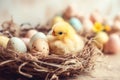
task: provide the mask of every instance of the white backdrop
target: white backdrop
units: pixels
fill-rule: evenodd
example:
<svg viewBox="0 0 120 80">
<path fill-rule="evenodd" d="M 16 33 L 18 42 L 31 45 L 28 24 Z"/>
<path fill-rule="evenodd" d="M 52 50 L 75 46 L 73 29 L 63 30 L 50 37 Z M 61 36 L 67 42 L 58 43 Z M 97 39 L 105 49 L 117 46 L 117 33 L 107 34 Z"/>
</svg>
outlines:
<svg viewBox="0 0 120 80">
<path fill-rule="evenodd" d="M 38 23 L 43 23 L 43 24 L 49 19 L 56 13 L 60 12 L 66 8 L 69 4 L 73 3 L 77 5 L 77 9 L 80 10 L 78 11 L 84 13 L 86 15 L 95 10 L 95 9 L 99 9 L 100 10 L 102 15 L 107 15 L 111 20 L 115 14 L 116 15 L 119 11 L 120 13 L 120 0 L 0 0 L 0 5 L 1 13 L 5 11 L 5 10 L 9 10 L 8 11 L 12 16 L 13 14 L 13 18 L 16 23 L 20 24 L 26 22 L 28 22 L 32 24 L 32 25 L 36 25 Z M 1 22 L 6 19 L 7 19 L 9 18 L 4 18 L 3 15 L 4 13 L 0 15 L 1 20 L 2 20 Z M 8 16 L 8 14 L 4 14 L 7 16 Z"/>
</svg>

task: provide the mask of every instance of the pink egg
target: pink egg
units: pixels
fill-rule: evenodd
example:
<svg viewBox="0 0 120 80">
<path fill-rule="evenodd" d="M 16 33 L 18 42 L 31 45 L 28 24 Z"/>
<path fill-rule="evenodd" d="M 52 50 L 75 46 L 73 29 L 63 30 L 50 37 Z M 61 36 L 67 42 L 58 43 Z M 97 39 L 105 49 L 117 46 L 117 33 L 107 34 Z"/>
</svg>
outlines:
<svg viewBox="0 0 120 80">
<path fill-rule="evenodd" d="M 33 29 L 31 30 L 30 30 L 26 33 L 25 37 L 27 38 L 31 38 L 33 35 L 37 33 L 37 31 Z"/>
<path fill-rule="evenodd" d="M 98 22 L 102 23 L 103 21 L 103 17 L 101 16 L 99 11 L 97 10 L 93 12 L 92 12 L 90 16 L 90 19 L 93 23 Z"/>
<path fill-rule="evenodd" d="M 28 48 L 28 46 L 30 39 L 28 38 L 21 38 L 26 45 Z"/>
<path fill-rule="evenodd" d="M 111 34 L 109 38 L 109 40 L 104 46 L 104 52 L 107 53 L 111 54 L 115 54 L 120 52 L 120 39 L 119 35 L 115 34 Z"/>
<path fill-rule="evenodd" d="M 77 12 L 76 11 L 76 5 L 72 4 L 70 6 L 69 4 L 65 11 L 63 15 L 65 19 L 69 19 L 74 16 L 75 16 Z"/>
<path fill-rule="evenodd" d="M 115 21 L 119 20 L 120 22 L 120 13 L 119 13 L 115 16 L 114 21 Z"/>
<path fill-rule="evenodd" d="M 112 25 L 113 30 L 118 31 L 120 30 L 120 21 L 116 20 L 115 22 L 114 20 L 113 27 Z"/>
</svg>

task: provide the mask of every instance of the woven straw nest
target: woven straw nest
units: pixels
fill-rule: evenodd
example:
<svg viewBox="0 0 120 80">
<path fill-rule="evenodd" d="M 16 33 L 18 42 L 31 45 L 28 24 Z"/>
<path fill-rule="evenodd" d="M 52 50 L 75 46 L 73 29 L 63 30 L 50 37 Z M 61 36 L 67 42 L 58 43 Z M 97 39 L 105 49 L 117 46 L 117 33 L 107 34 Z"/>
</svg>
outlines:
<svg viewBox="0 0 120 80">
<path fill-rule="evenodd" d="M 93 69 L 94 69 L 94 67 L 97 57 L 99 57 L 101 53 L 100 52 L 93 44 L 93 40 L 91 39 L 87 40 L 86 39 L 86 43 L 84 48 L 79 54 L 75 56 L 69 55 L 61 55 L 63 56 L 57 55 L 50 55 L 46 57 L 40 56 L 32 56 L 32 55 L 27 53 L 21 54 L 12 50 L 8 49 L 4 49 L 3 47 L 0 47 L 0 75 L 1 75 L 6 78 L 10 80 L 15 80 L 19 78 L 25 78 L 25 79 L 30 80 L 28 79 L 38 80 L 42 79 L 43 80 L 57 80 L 61 78 L 62 77 L 66 77 L 73 76 L 80 73 L 85 71 L 89 71 Z"/>
</svg>

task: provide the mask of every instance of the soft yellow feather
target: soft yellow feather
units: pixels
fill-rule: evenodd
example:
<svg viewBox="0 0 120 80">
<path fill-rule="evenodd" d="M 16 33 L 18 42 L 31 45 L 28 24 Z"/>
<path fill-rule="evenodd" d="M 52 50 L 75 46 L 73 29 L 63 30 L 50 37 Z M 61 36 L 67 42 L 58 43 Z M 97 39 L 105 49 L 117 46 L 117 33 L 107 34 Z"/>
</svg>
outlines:
<svg viewBox="0 0 120 80">
<path fill-rule="evenodd" d="M 73 54 L 78 52 L 82 50 L 84 46 L 84 42 L 82 38 L 81 37 L 77 35 L 76 31 L 66 22 L 59 22 L 55 24 L 54 24 L 51 31 L 52 31 L 52 34 L 48 35 L 48 40 L 50 48 L 51 53 L 56 54 L 62 55 L 63 54 Z"/>
</svg>

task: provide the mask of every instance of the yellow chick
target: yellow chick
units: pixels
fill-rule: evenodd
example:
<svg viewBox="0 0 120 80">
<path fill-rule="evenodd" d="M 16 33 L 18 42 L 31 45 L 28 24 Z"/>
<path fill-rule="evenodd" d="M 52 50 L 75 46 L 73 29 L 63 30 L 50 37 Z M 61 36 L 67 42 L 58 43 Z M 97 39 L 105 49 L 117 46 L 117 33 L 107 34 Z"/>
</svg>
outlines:
<svg viewBox="0 0 120 80">
<path fill-rule="evenodd" d="M 59 22 L 55 24 L 54 24 L 51 31 L 52 31 L 52 34 L 47 36 L 48 37 L 48 41 L 50 49 L 50 53 L 53 54 L 63 55 L 64 54 L 71 54 L 75 53 L 74 54 L 82 50 L 84 46 L 84 40 L 83 42 L 82 37 L 78 36 L 74 29 L 66 22 Z"/>
</svg>

